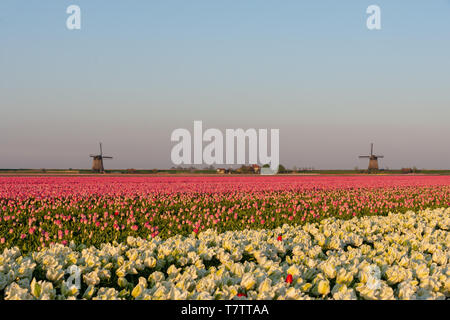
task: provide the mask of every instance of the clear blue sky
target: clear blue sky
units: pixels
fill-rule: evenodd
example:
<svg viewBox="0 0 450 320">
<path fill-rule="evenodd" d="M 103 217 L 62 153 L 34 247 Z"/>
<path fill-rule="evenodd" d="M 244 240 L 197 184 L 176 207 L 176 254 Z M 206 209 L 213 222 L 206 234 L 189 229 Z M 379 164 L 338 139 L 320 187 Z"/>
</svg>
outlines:
<svg viewBox="0 0 450 320">
<path fill-rule="evenodd" d="M 107 163 L 108 168 L 141 168 L 170 167 L 171 133 L 176 128 L 192 128 L 194 120 L 202 120 L 205 128 L 280 128 L 280 162 L 290 167 L 343 168 L 363 167 L 367 164 L 356 156 L 369 152 L 369 142 L 375 142 L 375 151 L 385 155 L 382 165 L 391 168 L 414 166 L 421 168 L 450 168 L 450 0 L 417 1 L 313 0 L 308 1 L 220 0 L 103 1 L 99 0 L 47 1 L 1 0 L 0 6 L 0 168 L 88 168 L 91 164 L 88 155 L 97 151 L 99 141 L 104 142 L 104 151 L 116 158 Z M 369 31 L 366 27 L 366 9 L 371 3 L 381 6 L 382 31 Z M 66 29 L 66 9 L 71 3 L 81 6 L 82 30 L 70 31 Z"/>
</svg>

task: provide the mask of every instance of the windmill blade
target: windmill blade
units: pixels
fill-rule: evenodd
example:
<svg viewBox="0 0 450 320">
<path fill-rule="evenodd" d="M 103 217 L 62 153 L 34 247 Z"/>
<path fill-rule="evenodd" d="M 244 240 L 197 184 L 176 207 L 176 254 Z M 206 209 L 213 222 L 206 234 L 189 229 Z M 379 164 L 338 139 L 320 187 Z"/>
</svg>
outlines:
<svg viewBox="0 0 450 320">
<path fill-rule="evenodd" d="M 384 158 L 384 156 L 382 155 L 378 156 L 376 157 L 378 158 Z"/>
<path fill-rule="evenodd" d="M 370 156 L 359 156 L 359 158 L 370 158 Z"/>
<path fill-rule="evenodd" d="M 113 157 L 109 156 L 104 156 L 101 158 L 106 159 L 113 159 Z"/>
<path fill-rule="evenodd" d="M 102 144 L 100 141 L 100 154 L 102 157 Z"/>
</svg>

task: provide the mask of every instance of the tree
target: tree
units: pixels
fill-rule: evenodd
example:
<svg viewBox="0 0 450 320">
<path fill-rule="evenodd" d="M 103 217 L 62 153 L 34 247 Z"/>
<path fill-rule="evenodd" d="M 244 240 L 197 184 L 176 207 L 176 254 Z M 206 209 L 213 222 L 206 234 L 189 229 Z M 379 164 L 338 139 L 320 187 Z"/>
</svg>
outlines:
<svg viewBox="0 0 450 320">
<path fill-rule="evenodd" d="M 278 168 L 278 173 L 285 173 L 286 171 L 286 169 L 281 163 Z"/>
</svg>

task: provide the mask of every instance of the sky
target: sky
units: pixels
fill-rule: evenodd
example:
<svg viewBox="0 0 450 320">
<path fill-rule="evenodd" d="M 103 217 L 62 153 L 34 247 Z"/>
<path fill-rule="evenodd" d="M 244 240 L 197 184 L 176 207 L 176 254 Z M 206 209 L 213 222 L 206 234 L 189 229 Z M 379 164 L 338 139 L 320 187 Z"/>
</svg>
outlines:
<svg viewBox="0 0 450 320">
<path fill-rule="evenodd" d="M 263 128 L 280 130 L 280 162 L 287 167 L 313 167 L 317 169 L 349 169 L 367 167 L 367 160 L 358 159 L 358 155 L 369 154 L 371 141 L 375 143 L 375 153 L 385 155 L 379 164 L 385 168 L 412 167 L 434 169 L 450 169 L 450 1 L 366 0 L 294 0 L 152 0 L 146 1 L 66 0 L 1 0 L 0 5 L 0 168 L 91 168 L 90 154 L 98 152 L 98 142 L 102 141 L 105 154 L 115 157 L 105 163 L 106 168 L 168 168 L 173 166 L 170 155 L 175 143 L 169 139 L 176 128 L 185 128 L 192 132 L 194 120 L 201 120 L 205 129 Z M 81 8 L 81 30 L 67 30 L 67 7 L 73 3 Z M 381 8 L 381 30 L 368 30 L 366 8 L 374 3 Z"/>
</svg>

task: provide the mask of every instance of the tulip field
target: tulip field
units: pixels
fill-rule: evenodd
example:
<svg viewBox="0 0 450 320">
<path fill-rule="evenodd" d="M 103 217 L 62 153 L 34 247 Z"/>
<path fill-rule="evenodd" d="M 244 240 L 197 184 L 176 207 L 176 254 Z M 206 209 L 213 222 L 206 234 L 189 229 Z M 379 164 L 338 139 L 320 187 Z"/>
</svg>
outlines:
<svg viewBox="0 0 450 320">
<path fill-rule="evenodd" d="M 0 177 L 0 299 L 448 299 L 450 295 L 450 176 L 356 176 L 158 177 Z M 73 265 L 79 272 L 80 284 L 71 286 L 68 281 Z"/>
</svg>

